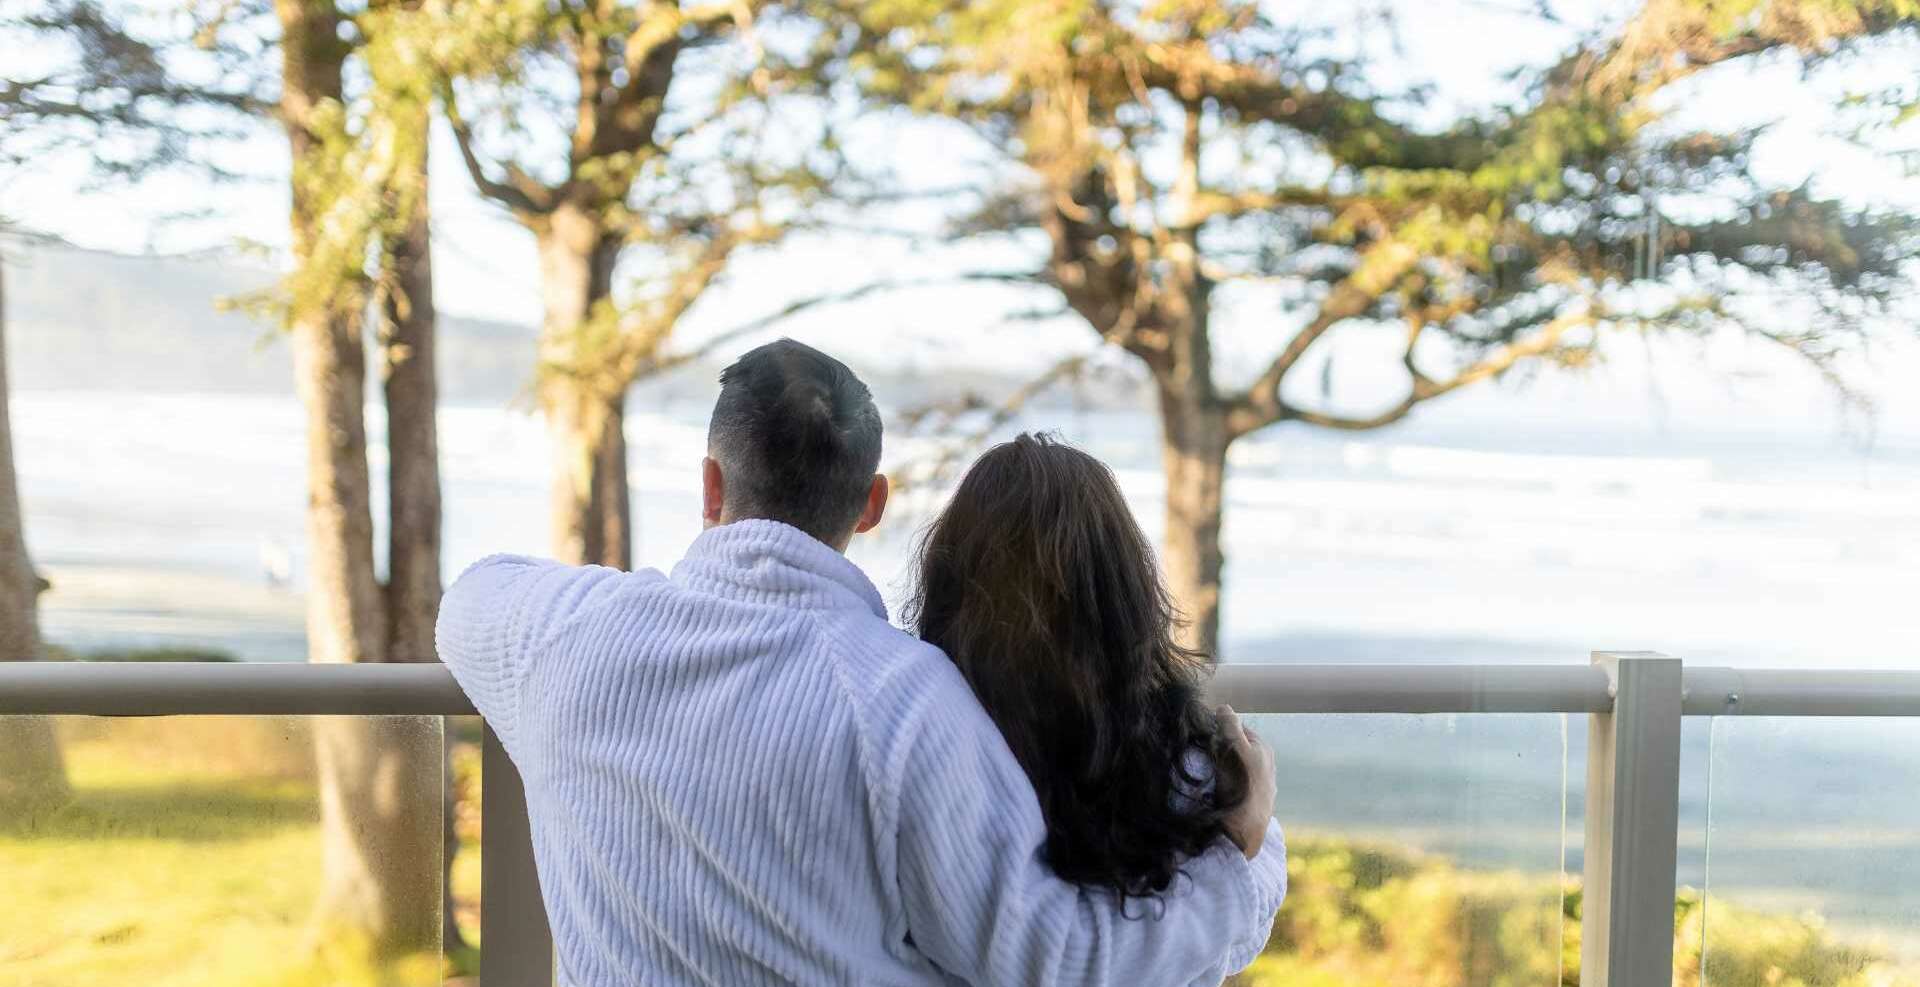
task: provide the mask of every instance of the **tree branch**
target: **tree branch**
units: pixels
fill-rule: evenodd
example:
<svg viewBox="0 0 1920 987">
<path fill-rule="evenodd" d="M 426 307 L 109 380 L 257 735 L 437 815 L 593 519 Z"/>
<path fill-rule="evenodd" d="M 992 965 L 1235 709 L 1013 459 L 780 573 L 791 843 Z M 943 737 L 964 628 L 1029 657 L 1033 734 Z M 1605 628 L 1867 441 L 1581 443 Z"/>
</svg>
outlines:
<svg viewBox="0 0 1920 987">
<path fill-rule="evenodd" d="M 659 351 L 681 319 L 724 273 L 734 252 L 740 248 L 775 242 L 789 230 L 785 225 L 760 222 L 757 218 L 750 226 L 723 229 L 707 237 L 699 252 L 675 275 L 670 291 L 646 304 L 644 314 L 622 330 L 617 352 L 611 361 L 619 387 L 624 388 L 639 378 L 660 372 Z"/>
<path fill-rule="evenodd" d="M 1302 186 L 1287 186 L 1271 191 L 1252 191 L 1232 193 L 1203 190 L 1197 194 L 1189 211 L 1190 221 L 1197 225 L 1219 218 L 1231 218 L 1288 207 L 1306 206 L 1333 207 L 1339 205 L 1342 200 L 1323 188 L 1310 188 Z"/>
<path fill-rule="evenodd" d="M 793 301 L 772 312 L 728 329 L 709 337 L 691 349 L 664 356 L 640 368 L 636 377 L 652 376 L 704 358 L 715 351 L 740 339 L 769 329 L 790 318 L 815 308 L 850 303 L 879 293 L 959 283 L 982 282 L 1017 284 L 1042 284 L 1042 275 L 1035 272 L 1020 271 L 1014 272 L 983 271 L 965 273 L 951 277 L 872 282 L 846 291 L 823 294 Z"/>
<path fill-rule="evenodd" d="M 603 98 L 600 87 L 611 84 L 611 76 L 598 58 L 583 59 L 579 67 L 581 82 L 579 119 L 583 126 L 574 133 L 574 168 L 586 161 L 636 153 L 664 143 L 656 138 L 656 128 L 663 113 L 680 51 L 702 39 L 712 37 L 728 24 L 750 37 L 753 29 L 753 5 L 747 0 L 727 0 L 686 8 L 670 4 L 648 8 L 624 39 L 622 61 L 627 81 L 617 86 L 611 99 Z M 691 26 L 699 37 L 689 39 L 681 33 Z"/>
<path fill-rule="evenodd" d="M 1832 50 L 1834 44 L 1890 30 L 1903 22 L 1913 23 L 1913 14 L 1899 11 L 1897 5 L 1784 2 L 1764 4 L 1750 16 L 1734 22 L 1738 29 L 1730 32 L 1721 22 L 1726 14 L 1712 5 L 1690 0 L 1650 0 L 1623 29 L 1619 40 L 1602 58 L 1565 67 L 1563 76 L 1593 92 L 1623 99 L 1649 92 L 1726 61 L 1787 46 L 1815 56 Z"/>
<path fill-rule="evenodd" d="M 906 414 L 909 429 L 934 414 L 943 414 L 943 424 L 949 424 L 961 414 L 986 408 L 989 413 L 980 425 L 942 443 L 935 453 L 920 463 L 909 462 L 896 469 L 890 477 L 900 491 L 942 483 L 951 477 L 960 459 L 984 443 L 997 431 L 1020 414 L 1029 403 L 1064 379 L 1079 374 L 1091 358 L 1090 354 L 1081 354 L 1059 360 L 1000 400 L 989 405 L 970 394 L 957 408 L 923 408 L 910 411 Z"/>
<path fill-rule="evenodd" d="M 1420 334 L 1420 325 L 1410 331 L 1404 362 L 1410 374 L 1411 382 L 1407 395 L 1398 402 L 1371 416 L 1349 417 L 1303 409 L 1281 404 L 1280 421 L 1292 420 L 1334 430 L 1359 431 L 1376 429 L 1403 420 L 1417 405 L 1478 382 L 1499 376 L 1522 360 L 1549 355 L 1560 349 L 1563 337 L 1575 327 L 1596 323 L 1600 317 L 1594 309 L 1554 317 L 1529 339 L 1508 344 L 1444 381 L 1435 381 L 1419 370 L 1413 360 L 1413 345 Z"/>
<path fill-rule="evenodd" d="M 1236 437 L 1281 419 L 1287 413 L 1279 392 L 1284 378 L 1316 341 L 1342 321 L 1362 315 L 1419 262 L 1419 252 L 1404 242 L 1389 239 L 1368 250 L 1354 270 L 1334 285 L 1314 317 L 1288 343 L 1246 393 L 1229 401 L 1230 434 Z"/>
<path fill-rule="evenodd" d="M 442 102 L 462 160 L 477 189 L 485 196 L 519 213 L 538 215 L 552 211 L 555 191 L 511 164 L 504 166 L 509 181 L 501 182 L 491 178 L 476 150 L 473 132 L 459 109 L 454 88 L 450 82 L 442 86 Z"/>
</svg>

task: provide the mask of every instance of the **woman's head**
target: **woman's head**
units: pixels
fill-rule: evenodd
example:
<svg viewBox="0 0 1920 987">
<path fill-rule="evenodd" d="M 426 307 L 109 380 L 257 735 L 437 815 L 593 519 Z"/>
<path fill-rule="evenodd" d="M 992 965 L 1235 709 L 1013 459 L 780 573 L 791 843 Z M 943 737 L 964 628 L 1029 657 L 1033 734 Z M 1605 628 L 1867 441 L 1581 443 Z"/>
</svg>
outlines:
<svg viewBox="0 0 1920 987">
<path fill-rule="evenodd" d="M 1163 891 L 1185 857 L 1202 851 L 1223 833 L 1222 818 L 1246 796 L 1247 776 L 1197 694 L 1212 659 L 1179 647 L 1172 638 L 1177 615 L 1150 551 L 1111 472 L 1095 458 L 1043 435 L 1023 435 L 988 451 L 975 463 L 922 541 L 917 592 L 909 614 L 922 638 L 946 651 L 962 671 L 1034 784 L 1047 823 L 1049 863 L 1065 878 L 1135 896 Z"/>
</svg>

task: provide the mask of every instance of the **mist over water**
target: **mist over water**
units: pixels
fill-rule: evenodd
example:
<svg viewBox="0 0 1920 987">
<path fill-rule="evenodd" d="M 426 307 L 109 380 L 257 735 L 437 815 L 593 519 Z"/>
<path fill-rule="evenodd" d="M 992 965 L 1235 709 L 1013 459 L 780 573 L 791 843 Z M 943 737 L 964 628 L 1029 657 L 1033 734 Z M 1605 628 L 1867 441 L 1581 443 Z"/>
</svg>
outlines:
<svg viewBox="0 0 1920 987">
<path fill-rule="evenodd" d="M 1651 440 L 1584 423 L 1508 421 L 1493 430 L 1466 416 L 1360 436 L 1278 428 L 1235 447 L 1226 524 L 1225 658 L 1238 661 L 1583 661 L 1594 648 L 1658 650 L 1700 663 L 1845 667 L 1909 667 L 1920 658 L 1920 616 L 1910 604 L 1920 556 L 1920 449 L 1893 439 L 1866 448 L 1834 433 L 1767 436 L 1691 433 Z M 44 599 L 48 638 L 78 648 L 142 644 L 223 644 L 251 660 L 299 660 L 305 653 L 299 595 L 305 579 L 303 413 L 290 397 L 24 391 L 14 412 L 30 548 L 56 585 Z M 510 408 L 454 407 L 442 410 L 447 578 L 489 551 L 545 553 L 549 448 L 538 417 Z M 641 564 L 669 567 L 698 532 L 697 480 L 706 406 L 649 407 L 637 400 L 628 424 Z M 1036 411 L 1015 427 L 1055 429 L 1114 465 L 1143 525 L 1157 537 L 1162 499 L 1156 424 L 1143 412 Z M 937 490 L 900 498 L 891 520 L 852 552 L 892 601 L 902 598 L 915 533 L 939 501 Z M 926 454 L 925 441 L 898 435 L 888 441 L 889 466 Z M 375 441 L 376 503 L 383 450 Z M 370 408 L 370 436 L 384 427 Z"/>
</svg>

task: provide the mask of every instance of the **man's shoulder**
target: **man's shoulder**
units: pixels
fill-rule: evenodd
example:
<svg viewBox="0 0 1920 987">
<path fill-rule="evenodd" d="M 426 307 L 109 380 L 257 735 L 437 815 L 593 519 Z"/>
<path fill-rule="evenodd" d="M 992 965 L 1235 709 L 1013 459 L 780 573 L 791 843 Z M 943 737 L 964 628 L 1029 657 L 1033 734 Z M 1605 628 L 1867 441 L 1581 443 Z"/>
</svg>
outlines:
<svg viewBox="0 0 1920 987">
<path fill-rule="evenodd" d="M 635 587 L 666 582 L 665 574 L 653 569 L 626 571 L 599 565 L 572 565 L 545 558 L 509 553 L 494 553 L 470 563 L 453 582 L 448 590 L 515 585 L 535 603 L 556 602 L 590 589 L 606 590 Z M 539 598 L 554 597 L 553 602 Z"/>
<path fill-rule="evenodd" d="M 597 617 L 611 610 L 631 611 L 671 587 L 665 575 L 653 569 L 626 571 L 606 566 L 565 564 L 548 559 L 503 554 L 486 557 L 469 566 L 449 590 L 450 594 L 472 592 L 480 605 L 501 607 L 512 612 L 517 623 L 525 628 L 527 646 L 537 648 L 549 645 L 585 626 L 594 626 Z"/>
<path fill-rule="evenodd" d="M 870 741 L 900 751 L 928 738 L 921 736 L 930 728 L 947 740 L 991 725 L 973 692 L 955 664 L 940 649 L 878 618 L 863 618 L 857 630 L 849 629 L 837 649 L 841 685 L 855 706 L 858 717 Z"/>
<path fill-rule="evenodd" d="M 881 690 L 906 685 L 922 687 L 966 686 L 953 664 L 941 650 L 877 616 L 855 615 L 838 622 L 829 631 L 838 639 L 833 650 L 839 655 L 843 668 L 861 692 L 870 695 Z"/>
</svg>

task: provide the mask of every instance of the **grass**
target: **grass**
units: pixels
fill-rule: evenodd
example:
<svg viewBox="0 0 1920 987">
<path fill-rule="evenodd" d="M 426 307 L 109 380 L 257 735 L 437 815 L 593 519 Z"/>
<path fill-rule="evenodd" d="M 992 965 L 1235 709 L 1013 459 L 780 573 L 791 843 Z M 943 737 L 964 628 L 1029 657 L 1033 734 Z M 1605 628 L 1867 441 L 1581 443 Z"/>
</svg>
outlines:
<svg viewBox="0 0 1920 987">
<path fill-rule="evenodd" d="M 253 828 L 250 833 L 187 841 L 152 832 L 146 800 L 97 805 L 84 793 L 79 801 L 97 832 L 65 820 L 50 832 L 0 837 L 0 866 L 17 892 L 0 946 L 0 983 L 22 987 L 115 987 L 136 982 L 160 987 L 214 984 L 269 984 L 299 972 L 302 926 L 316 890 L 320 847 L 314 823 Z M 272 814 L 285 803 L 282 791 L 255 791 L 236 785 L 205 805 L 252 805 Z M 139 814 L 125 815 L 117 811 L 131 807 Z"/>
<path fill-rule="evenodd" d="M 58 646 L 48 645 L 46 660 L 112 662 L 208 662 L 229 663 L 239 661 L 238 656 L 225 649 L 213 647 L 181 646 L 168 646 L 96 649 L 82 652 L 77 652 Z"/>
<path fill-rule="evenodd" d="M 70 721 L 62 723 L 73 799 L 58 810 L 0 820 L 0 873 L 7 876 L 0 898 L 0 987 L 335 987 L 439 984 L 442 972 L 438 956 L 377 965 L 360 950 L 313 935 L 311 921 L 322 868 L 318 805 L 311 773 L 287 721 L 213 718 L 196 721 Z M 199 762 L 188 765 L 179 748 L 197 739 Z"/>
</svg>

